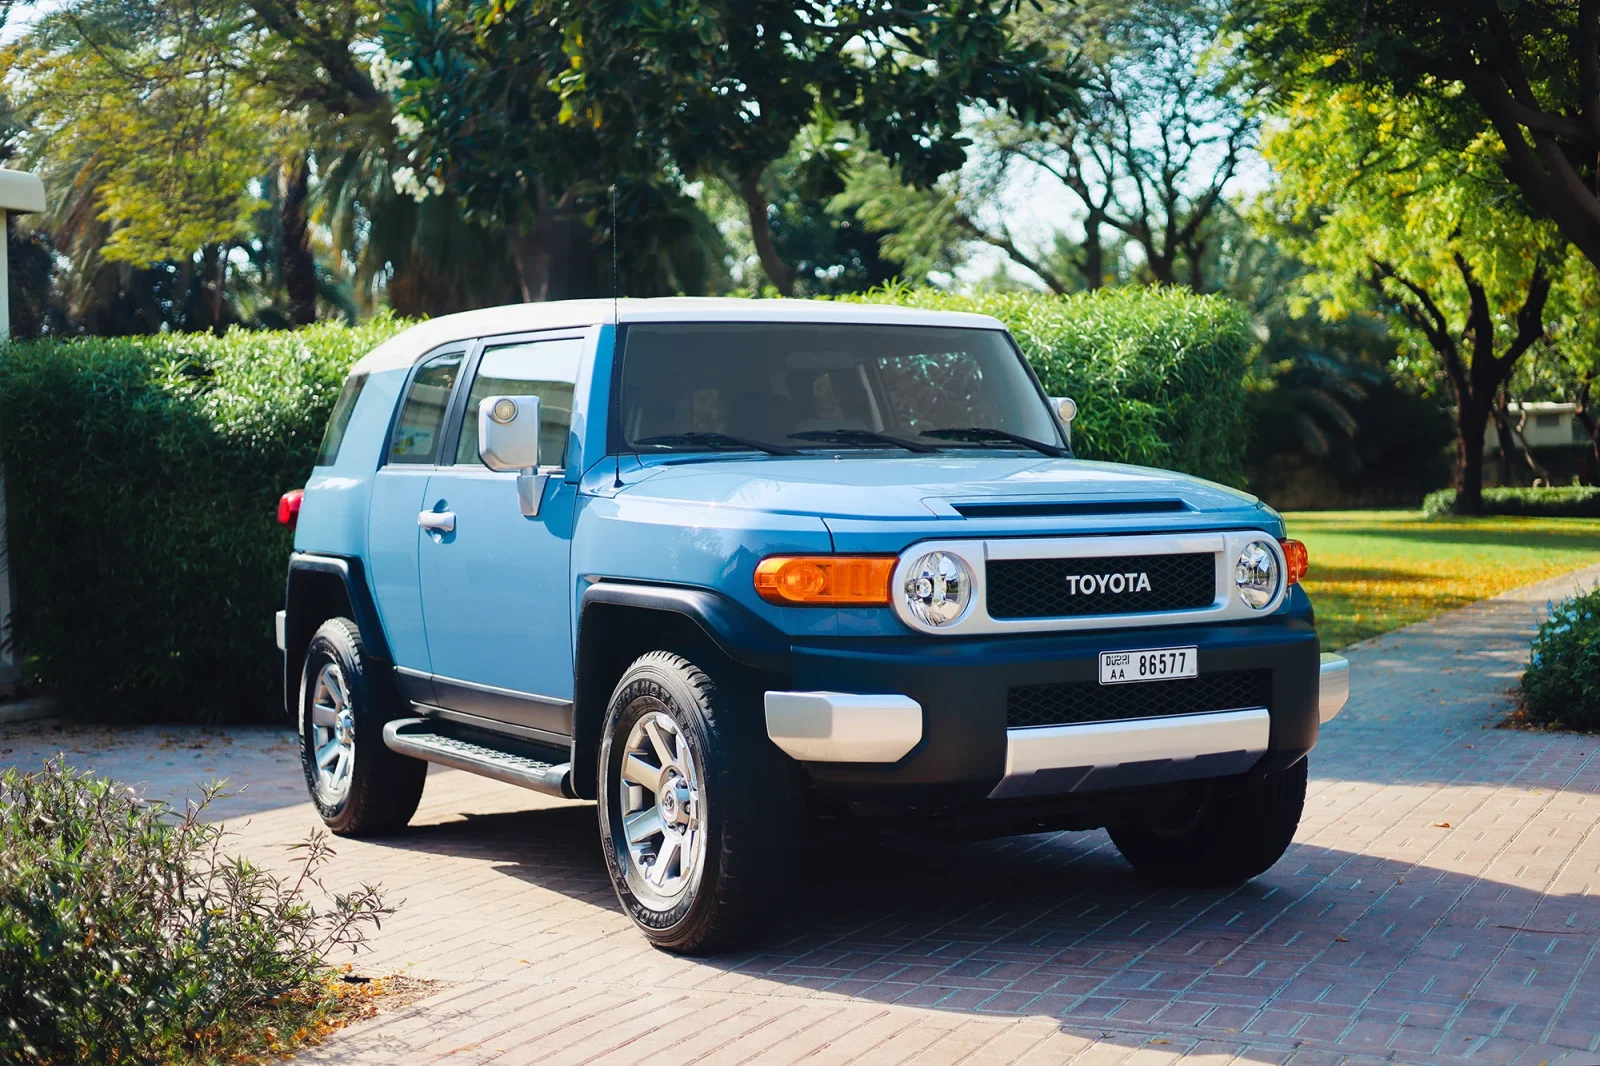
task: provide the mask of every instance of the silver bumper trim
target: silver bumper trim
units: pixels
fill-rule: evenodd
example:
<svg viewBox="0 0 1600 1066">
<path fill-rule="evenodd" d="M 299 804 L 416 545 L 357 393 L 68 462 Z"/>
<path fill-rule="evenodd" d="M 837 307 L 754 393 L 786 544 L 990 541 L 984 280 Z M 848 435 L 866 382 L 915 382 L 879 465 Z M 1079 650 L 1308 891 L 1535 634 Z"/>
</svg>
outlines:
<svg viewBox="0 0 1600 1066">
<path fill-rule="evenodd" d="M 1345 657 L 1332 653 L 1323 653 L 1321 659 L 1319 693 L 1319 723 L 1327 723 L 1341 711 L 1348 699 L 1350 690 L 1349 663 Z"/>
<path fill-rule="evenodd" d="M 1265 707 L 1240 710 L 1121 721 L 1007 729 L 1006 775 L 990 794 L 990 799 L 1062 794 L 1230 775 L 1247 771 L 1267 749 L 1271 718 Z"/>
<path fill-rule="evenodd" d="M 280 651 L 286 651 L 286 610 L 280 610 L 275 613 L 275 624 L 276 642 L 277 646 Z"/>
<path fill-rule="evenodd" d="M 896 762 L 920 742 L 923 730 L 922 709 L 917 701 L 899 694 L 853 694 L 822 691 L 812 692 L 769 691 L 765 695 L 765 712 L 768 735 L 778 747 L 795 759 L 805 761 L 864 763 Z"/>
</svg>

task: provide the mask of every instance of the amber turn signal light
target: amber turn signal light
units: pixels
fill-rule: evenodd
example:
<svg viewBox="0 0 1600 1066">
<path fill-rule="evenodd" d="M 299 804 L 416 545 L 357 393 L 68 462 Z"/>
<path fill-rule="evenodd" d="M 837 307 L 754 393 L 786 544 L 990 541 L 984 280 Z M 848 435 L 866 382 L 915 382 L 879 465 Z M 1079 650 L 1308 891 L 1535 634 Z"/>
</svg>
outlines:
<svg viewBox="0 0 1600 1066">
<path fill-rule="evenodd" d="M 754 581 L 757 592 L 767 602 L 785 606 L 826 605 L 880 606 L 890 604 L 889 583 L 896 561 L 894 556 L 775 556 L 761 560 L 756 567 Z"/>
<path fill-rule="evenodd" d="M 1300 540 L 1284 539 L 1279 541 L 1286 560 L 1286 584 L 1292 585 L 1300 581 L 1309 570 L 1309 555 L 1306 547 Z"/>
</svg>

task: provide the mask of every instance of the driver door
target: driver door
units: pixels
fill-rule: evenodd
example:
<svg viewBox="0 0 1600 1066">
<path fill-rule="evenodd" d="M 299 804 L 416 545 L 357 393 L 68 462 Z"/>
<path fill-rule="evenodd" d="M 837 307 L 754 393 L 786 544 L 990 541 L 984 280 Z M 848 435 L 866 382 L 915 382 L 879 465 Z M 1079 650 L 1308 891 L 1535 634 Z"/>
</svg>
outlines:
<svg viewBox="0 0 1600 1066">
<path fill-rule="evenodd" d="M 441 707 L 553 739 L 570 737 L 573 688 L 571 617 L 571 542 L 577 485 L 565 481 L 565 458 L 574 387 L 584 344 L 581 335 L 489 341 L 468 371 L 465 402 L 454 414 L 457 429 L 428 480 L 418 520 L 436 528 L 423 530 L 418 548 L 422 604 L 436 696 Z M 492 472 L 478 455 L 478 406 L 485 397 L 498 394 L 535 395 L 541 399 L 541 469 L 550 473 L 537 516 L 523 516 L 519 505 L 515 472 Z M 454 516 L 449 530 L 429 514 Z"/>
</svg>

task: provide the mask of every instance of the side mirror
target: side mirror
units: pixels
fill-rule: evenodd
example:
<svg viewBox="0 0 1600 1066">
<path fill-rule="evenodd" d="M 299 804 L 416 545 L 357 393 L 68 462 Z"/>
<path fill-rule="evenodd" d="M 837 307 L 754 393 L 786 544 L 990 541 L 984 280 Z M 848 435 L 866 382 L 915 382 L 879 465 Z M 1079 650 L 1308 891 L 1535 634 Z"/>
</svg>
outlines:
<svg viewBox="0 0 1600 1066">
<path fill-rule="evenodd" d="M 486 466 L 495 471 L 518 471 L 517 486 L 521 512 L 528 517 L 537 516 L 547 476 L 538 472 L 540 426 L 540 399 L 536 396 L 502 396 L 489 396 L 479 404 L 478 415 L 479 454 Z"/>
<path fill-rule="evenodd" d="M 1071 424 L 1077 413 L 1077 405 L 1071 397 L 1050 397 L 1049 402 L 1051 407 L 1061 422 L 1065 431 L 1067 442 L 1070 447 L 1071 441 Z"/>
</svg>

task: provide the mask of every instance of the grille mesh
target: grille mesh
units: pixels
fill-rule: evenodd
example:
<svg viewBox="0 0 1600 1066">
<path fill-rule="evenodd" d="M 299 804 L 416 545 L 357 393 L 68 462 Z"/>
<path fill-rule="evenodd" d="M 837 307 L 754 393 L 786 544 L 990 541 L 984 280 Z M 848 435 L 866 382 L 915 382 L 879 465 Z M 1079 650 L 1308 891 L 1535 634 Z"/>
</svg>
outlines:
<svg viewBox="0 0 1600 1066">
<path fill-rule="evenodd" d="M 1090 558 L 994 560 L 987 565 L 988 611 L 992 618 L 1009 619 L 1075 617 L 1207 608 L 1214 602 L 1216 585 L 1215 556 L 1211 552 Z M 1073 593 L 1068 579 L 1075 576 L 1146 573 L 1150 588 L 1140 591 Z"/>
<path fill-rule="evenodd" d="M 1269 670 L 1212 672 L 1193 678 L 1154 682 L 1103 685 L 1092 681 L 1013 687 L 1008 692 L 1007 727 L 1015 728 L 1115 721 L 1270 706 L 1271 674 Z"/>
</svg>

